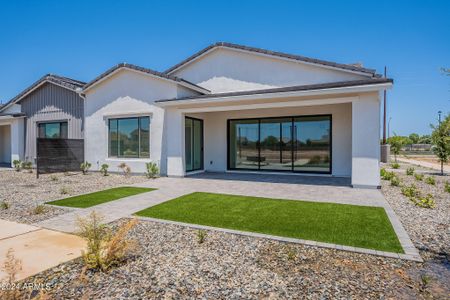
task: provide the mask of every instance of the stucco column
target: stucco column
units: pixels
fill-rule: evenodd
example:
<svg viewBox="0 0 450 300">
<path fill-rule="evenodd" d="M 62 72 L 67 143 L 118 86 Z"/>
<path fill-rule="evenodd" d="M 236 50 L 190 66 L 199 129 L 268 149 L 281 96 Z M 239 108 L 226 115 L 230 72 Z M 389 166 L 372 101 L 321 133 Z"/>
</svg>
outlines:
<svg viewBox="0 0 450 300">
<path fill-rule="evenodd" d="M 10 126 L 11 130 L 11 166 L 13 166 L 13 161 L 16 160 L 23 160 L 24 158 L 24 119 L 22 118 L 15 118 L 12 122 Z"/>
<path fill-rule="evenodd" d="M 379 162 L 380 152 L 380 107 L 378 94 L 374 93 L 360 96 L 359 99 L 352 102 L 352 171 L 351 182 L 353 187 L 376 188 L 380 186 Z"/>
<path fill-rule="evenodd" d="M 170 176 L 180 177 L 185 175 L 184 154 L 184 116 L 179 110 L 175 109 L 168 109 L 166 112 L 166 129 L 167 157 L 167 175 Z"/>
</svg>

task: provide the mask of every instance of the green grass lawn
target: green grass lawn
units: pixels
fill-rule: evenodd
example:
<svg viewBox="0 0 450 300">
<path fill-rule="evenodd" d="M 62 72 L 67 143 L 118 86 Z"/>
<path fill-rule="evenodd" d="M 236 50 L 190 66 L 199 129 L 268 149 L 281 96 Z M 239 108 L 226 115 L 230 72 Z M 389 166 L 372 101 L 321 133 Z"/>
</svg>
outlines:
<svg viewBox="0 0 450 300">
<path fill-rule="evenodd" d="M 151 191 L 156 190 L 151 188 L 131 187 L 118 187 L 97 192 L 86 194 L 76 196 L 54 201 L 48 202 L 46 203 L 53 205 L 71 207 L 81 208 L 85 208 L 111 201 L 130 196 Z"/>
<path fill-rule="evenodd" d="M 392 252 L 404 253 L 391 224 L 383 208 L 340 204 L 285 200 L 197 192 L 177 198 L 172 200 L 146 209 L 136 213 L 136 215 L 189 223 L 247 231 L 338 244 Z"/>
</svg>

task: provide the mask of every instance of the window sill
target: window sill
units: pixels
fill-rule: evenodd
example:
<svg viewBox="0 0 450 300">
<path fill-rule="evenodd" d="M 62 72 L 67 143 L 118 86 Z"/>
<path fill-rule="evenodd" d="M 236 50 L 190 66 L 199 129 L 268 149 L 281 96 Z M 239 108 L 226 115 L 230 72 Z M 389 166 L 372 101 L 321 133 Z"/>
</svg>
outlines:
<svg viewBox="0 0 450 300">
<path fill-rule="evenodd" d="M 105 161 L 119 162 L 124 161 L 129 161 L 133 162 L 134 161 L 138 162 L 147 161 L 151 161 L 151 158 L 106 158 Z"/>
</svg>

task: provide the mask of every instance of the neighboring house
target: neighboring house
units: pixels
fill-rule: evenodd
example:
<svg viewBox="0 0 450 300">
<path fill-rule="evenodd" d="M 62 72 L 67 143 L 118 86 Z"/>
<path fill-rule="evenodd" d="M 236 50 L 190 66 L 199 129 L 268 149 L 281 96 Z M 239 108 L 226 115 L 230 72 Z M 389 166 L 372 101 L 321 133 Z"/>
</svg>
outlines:
<svg viewBox="0 0 450 300">
<path fill-rule="evenodd" d="M 82 139 L 84 128 L 84 113 L 83 100 L 77 92 L 86 84 L 83 82 L 60 76 L 49 74 L 44 76 L 11 100 L 6 105 L 0 109 L 0 136 L 2 152 L 0 152 L 0 162 L 10 164 L 15 159 L 30 161 L 34 164 L 36 159 L 36 138 L 61 138 Z"/>
<path fill-rule="evenodd" d="M 226 43 L 218 43 L 208 47 L 162 73 L 128 64 L 119 64 L 85 85 L 83 89 L 85 100 L 85 157 L 97 170 L 105 162 L 115 170 L 122 163 L 129 165 L 133 172 L 145 172 L 145 162 L 157 161 L 163 175 L 180 176 L 199 171 L 237 171 L 321 174 L 325 176 L 348 176 L 355 187 L 378 187 L 380 183 L 379 173 L 380 141 L 380 92 L 392 86 L 392 79 L 383 78 L 372 70 L 356 65 L 347 65 Z"/>
</svg>

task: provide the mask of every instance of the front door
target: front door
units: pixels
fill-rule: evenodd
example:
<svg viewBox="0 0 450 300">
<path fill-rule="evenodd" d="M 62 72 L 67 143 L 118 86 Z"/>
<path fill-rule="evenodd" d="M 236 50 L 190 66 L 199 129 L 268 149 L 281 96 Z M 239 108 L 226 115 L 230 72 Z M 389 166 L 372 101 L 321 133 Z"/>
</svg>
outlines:
<svg viewBox="0 0 450 300">
<path fill-rule="evenodd" d="M 193 118 L 189 117 L 185 117 L 185 162 L 186 172 L 198 170 L 203 170 L 203 120 Z"/>
</svg>

